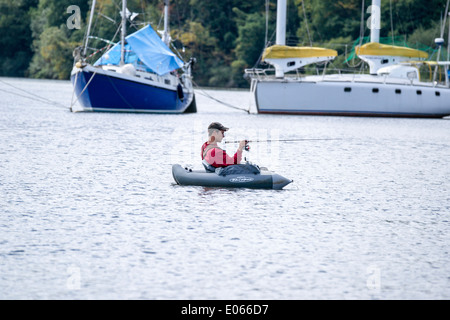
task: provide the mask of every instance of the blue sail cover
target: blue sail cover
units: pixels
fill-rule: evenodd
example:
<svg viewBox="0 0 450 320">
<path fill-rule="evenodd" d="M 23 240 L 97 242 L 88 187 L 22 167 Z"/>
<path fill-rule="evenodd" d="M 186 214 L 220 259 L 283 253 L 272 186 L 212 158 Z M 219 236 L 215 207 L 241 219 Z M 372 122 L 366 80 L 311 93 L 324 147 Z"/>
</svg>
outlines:
<svg viewBox="0 0 450 320">
<path fill-rule="evenodd" d="M 169 72 L 183 67 L 184 62 L 173 53 L 152 28 L 149 24 L 140 30 L 126 37 L 125 54 L 125 64 L 134 64 L 139 61 L 159 75 L 163 75 Z M 119 65 L 121 57 L 121 43 L 119 42 L 108 51 L 98 60 L 94 64 L 94 66 L 105 65 Z"/>
</svg>

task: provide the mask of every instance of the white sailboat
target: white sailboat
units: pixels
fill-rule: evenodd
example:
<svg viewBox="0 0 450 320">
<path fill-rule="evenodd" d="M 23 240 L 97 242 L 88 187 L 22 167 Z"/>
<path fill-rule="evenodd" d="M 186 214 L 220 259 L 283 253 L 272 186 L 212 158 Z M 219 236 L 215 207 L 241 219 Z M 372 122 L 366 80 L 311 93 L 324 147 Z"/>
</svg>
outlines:
<svg viewBox="0 0 450 320">
<path fill-rule="evenodd" d="M 287 73 L 313 63 L 332 61 L 337 55 L 336 51 L 323 48 L 305 47 L 290 47 L 285 45 L 286 15 L 286 0 L 277 0 L 277 22 L 276 45 L 265 49 L 262 59 L 275 68 L 275 74 L 270 74 L 267 69 L 247 69 L 245 73 L 251 77 L 251 92 L 254 97 L 258 113 L 282 114 L 319 115 L 409 117 L 421 117 L 440 118 L 450 115 L 450 84 L 446 76 L 445 83 L 440 83 L 434 78 L 431 82 L 422 81 L 417 65 L 427 63 L 434 66 L 444 66 L 447 74 L 449 62 L 434 62 L 424 61 L 429 57 L 426 52 L 403 47 L 379 44 L 379 28 L 371 28 L 371 42 L 356 48 L 356 55 L 370 66 L 370 74 L 346 74 L 340 73 L 326 74 L 326 67 L 321 75 L 303 75 Z M 380 26 L 380 14 L 374 14 L 374 25 Z M 372 8 L 380 8 L 381 0 L 372 0 Z M 442 46 L 442 39 L 437 39 L 439 43 Z"/>
</svg>

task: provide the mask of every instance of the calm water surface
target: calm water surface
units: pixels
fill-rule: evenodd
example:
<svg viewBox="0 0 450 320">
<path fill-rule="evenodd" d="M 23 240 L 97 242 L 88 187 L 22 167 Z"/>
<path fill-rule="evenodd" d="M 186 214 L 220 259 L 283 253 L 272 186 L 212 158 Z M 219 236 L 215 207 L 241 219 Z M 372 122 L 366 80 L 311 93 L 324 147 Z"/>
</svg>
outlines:
<svg viewBox="0 0 450 320">
<path fill-rule="evenodd" d="M 73 91 L 69 82 L 0 78 L 0 299 L 450 299 L 450 120 L 434 120 L 254 115 L 231 109 L 197 93 L 198 113 L 183 115 L 72 113 L 68 111 Z M 261 139 L 340 138 L 332 141 L 253 143 L 248 159 L 295 181 L 284 190 L 240 190 L 177 186 L 172 178 L 171 167 L 174 163 L 200 168 L 200 146 L 206 139 L 206 128 L 211 121 L 219 121 L 231 128 L 226 139 Z M 235 106 L 249 108 L 248 92 L 207 90 L 208 94 Z M 5 84 L 5 82 L 66 106 L 53 105 Z M 237 145 L 229 144 L 226 149 L 232 154 Z"/>
</svg>

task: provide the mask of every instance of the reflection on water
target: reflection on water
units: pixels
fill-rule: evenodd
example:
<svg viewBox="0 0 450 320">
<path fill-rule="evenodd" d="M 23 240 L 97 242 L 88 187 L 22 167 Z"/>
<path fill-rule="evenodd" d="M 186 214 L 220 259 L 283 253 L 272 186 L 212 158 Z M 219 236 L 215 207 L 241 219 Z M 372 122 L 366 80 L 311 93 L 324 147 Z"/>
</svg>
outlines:
<svg viewBox="0 0 450 320">
<path fill-rule="evenodd" d="M 198 114 L 166 115 L 71 113 L 64 109 L 1 92 L 0 125 L 0 235 L 0 298 L 9 299 L 327 299 L 449 299 L 449 244 L 450 182 L 449 120 L 274 116 L 249 114 L 228 108 L 198 95 Z M 175 184 L 171 172 L 173 162 L 200 168 L 200 146 L 206 139 L 206 126 L 215 120 L 231 127 L 226 139 L 341 138 L 336 141 L 254 143 L 247 158 L 293 180 L 292 184 L 282 191 L 193 187 L 182 187 Z M 69 104 L 72 86 L 67 82 L 5 79 L 62 104 Z M 240 91 L 210 91 L 209 93 L 234 105 L 248 106 L 248 93 Z M 226 145 L 230 154 L 238 145 Z"/>
</svg>

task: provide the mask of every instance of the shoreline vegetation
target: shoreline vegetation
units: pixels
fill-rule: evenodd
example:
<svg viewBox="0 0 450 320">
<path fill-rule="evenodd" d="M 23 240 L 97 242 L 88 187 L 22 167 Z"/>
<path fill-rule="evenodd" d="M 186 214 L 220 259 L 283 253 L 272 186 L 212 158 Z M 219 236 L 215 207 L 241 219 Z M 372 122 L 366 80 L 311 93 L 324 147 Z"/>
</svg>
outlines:
<svg viewBox="0 0 450 320">
<path fill-rule="evenodd" d="M 250 85 L 244 77 L 244 69 L 257 67 L 266 42 L 273 43 L 275 39 L 276 0 L 255 0 L 251 1 L 231 0 L 170 0 L 171 35 L 174 47 L 183 57 L 186 62 L 191 56 L 197 59 L 194 71 L 194 79 L 200 88 L 246 88 Z M 68 80 L 73 64 L 73 49 L 82 45 L 92 0 L 0 0 L 0 26 L 2 50 L 0 54 L 0 76 Z M 287 44 L 294 46 L 319 46 L 338 50 L 339 56 L 333 63 L 333 67 L 347 69 L 361 66 L 358 58 L 349 60 L 356 40 L 370 34 L 366 22 L 370 15 L 366 12 L 371 0 L 288 0 Z M 396 45 L 403 45 L 425 50 L 432 56 L 436 50 L 434 39 L 440 37 L 441 20 L 445 10 L 446 0 L 381 0 L 381 36 Z M 116 12 L 121 0 L 97 0 L 97 7 L 101 14 L 96 13 L 92 33 L 99 38 L 90 39 L 88 55 L 108 45 L 103 39 L 119 41 L 118 36 L 114 37 L 120 22 L 120 15 Z M 130 32 L 149 22 L 154 29 L 162 30 L 163 0 L 128 0 L 128 9 L 140 14 L 127 26 Z M 67 22 L 72 14 L 66 9 L 70 6 L 78 6 L 80 10 L 80 28 L 69 29 Z M 92 62 L 100 57 L 103 51 L 91 58 Z M 448 38 L 448 27 L 445 27 L 444 39 Z M 442 57 L 447 58 L 446 49 Z"/>
</svg>

